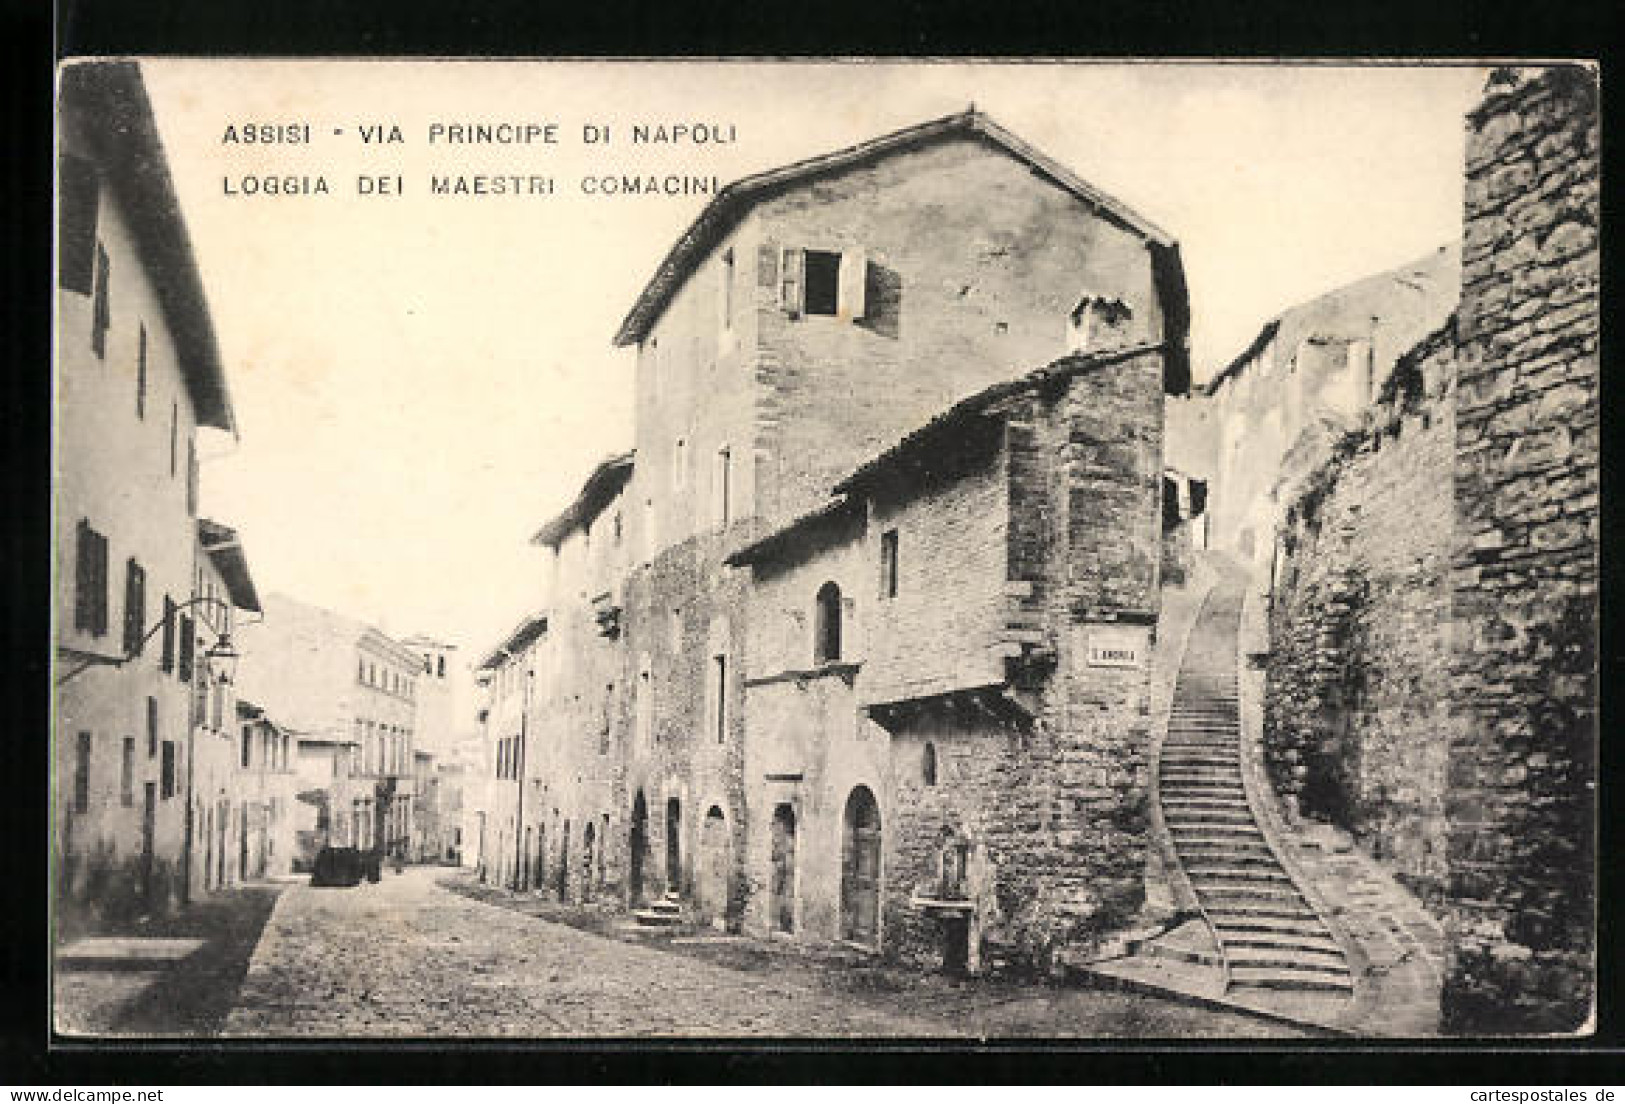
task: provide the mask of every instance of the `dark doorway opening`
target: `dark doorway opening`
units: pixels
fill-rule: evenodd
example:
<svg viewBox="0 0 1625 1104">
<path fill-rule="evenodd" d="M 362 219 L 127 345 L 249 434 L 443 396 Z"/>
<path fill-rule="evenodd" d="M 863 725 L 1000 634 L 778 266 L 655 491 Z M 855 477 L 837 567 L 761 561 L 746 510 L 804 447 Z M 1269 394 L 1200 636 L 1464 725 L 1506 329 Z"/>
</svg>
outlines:
<svg viewBox="0 0 1625 1104">
<path fill-rule="evenodd" d="M 681 805 L 678 798 L 673 797 L 667 800 L 665 831 L 666 881 L 668 892 L 681 893 L 681 851 L 680 847 Z"/>
<path fill-rule="evenodd" d="M 962 976 L 967 973 L 969 960 L 969 917 L 952 915 L 942 918 L 944 967 L 945 972 L 954 976 Z"/>
<path fill-rule="evenodd" d="M 796 816 L 790 804 L 779 804 L 775 810 L 771 831 L 770 923 L 773 931 L 787 933 L 794 932 L 794 903 L 796 847 Z"/>
<path fill-rule="evenodd" d="M 635 797 L 630 820 L 628 870 L 628 882 L 629 904 L 633 907 L 641 906 L 645 900 L 644 875 L 644 859 L 648 844 L 647 820 L 648 816 L 644 794 L 640 790 Z"/>
</svg>

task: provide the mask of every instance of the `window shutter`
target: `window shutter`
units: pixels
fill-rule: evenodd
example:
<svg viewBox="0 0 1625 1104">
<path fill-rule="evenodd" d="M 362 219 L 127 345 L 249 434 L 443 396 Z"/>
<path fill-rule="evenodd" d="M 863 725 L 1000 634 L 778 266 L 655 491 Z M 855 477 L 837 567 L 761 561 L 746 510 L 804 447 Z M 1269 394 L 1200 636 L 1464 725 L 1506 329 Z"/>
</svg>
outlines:
<svg viewBox="0 0 1625 1104">
<path fill-rule="evenodd" d="M 771 292 L 778 282 L 779 266 L 779 249 L 771 244 L 764 244 L 758 247 L 757 278 L 758 286 Z"/>
<path fill-rule="evenodd" d="M 145 614 L 144 599 L 144 569 L 132 558 L 127 561 L 127 570 L 124 621 L 124 652 L 128 657 L 137 655 L 142 643 Z"/>
<path fill-rule="evenodd" d="M 781 307 L 793 318 L 799 318 L 805 309 L 805 253 L 802 248 L 787 247 L 782 250 L 780 267 Z"/>
<path fill-rule="evenodd" d="M 89 296 L 93 289 L 99 184 L 93 166 L 88 160 L 64 153 L 59 163 L 58 258 L 59 287 Z"/>
<path fill-rule="evenodd" d="M 93 583 L 92 553 L 90 536 L 91 532 L 88 521 L 81 519 L 77 526 L 76 542 L 75 629 L 89 631 L 92 625 L 92 606 L 91 591 Z"/>
<path fill-rule="evenodd" d="M 837 314 L 839 318 L 855 320 L 865 318 L 867 262 L 865 251 L 856 249 L 842 251 L 840 262 L 837 292 Z"/>
<path fill-rule="evenodd" d="M 191 683 L 193 676 L 193 662 L 195 642 L 191 616 L 183 614 L 178 616 L 179 647 L 178 666 L 178 677 L 182 682 Z"/>
<path fill-rule="evenodd" d="M 164 621 L 162 639 L 161 669 L 166 673 L 173 672 L 175 661 L 175 613 L 176 605 L 167 594 L 164 599 Z"/>
</svg>

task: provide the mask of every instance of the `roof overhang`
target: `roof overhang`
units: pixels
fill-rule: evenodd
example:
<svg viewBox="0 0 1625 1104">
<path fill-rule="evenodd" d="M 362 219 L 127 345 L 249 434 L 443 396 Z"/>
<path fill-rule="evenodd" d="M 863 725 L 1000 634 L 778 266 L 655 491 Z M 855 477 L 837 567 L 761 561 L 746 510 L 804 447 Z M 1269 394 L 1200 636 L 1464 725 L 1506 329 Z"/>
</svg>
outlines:
<svg viewBox="0 0 1625 1104">
<path fill-rule="evenodd" d="M 521 652 L 543 634 L 547 630 L 548 620 L 545 614 L 538 613 L 525 617 L 505 639 L 488 653 L 476 667 L 476 671 L 490 671 L 502 666 L 510 657 Z"/>
<path fill-rule="evenodd" d="M 617 348 L 637 344 L 648 334 L 687 278 L 756 205 L 790 188 L 832 176 L 922 145 L 964 136 L 976 137 L 1028 166 L 1033 173 L 1069 193 L 1103 217 L 1145 240 L 1149 245 L 1176 250 L 1175 243 L 1166 233 L 1125 205 L 1093 187 L 1067 168 L 1001 127 L 987 115 L 972 108 L 822 155 L 749 176 L 725 186 L 672 246 L 622 322 L 613 342 Z"/>
<path fill-rule="evenodd" d="M 890 473 L 909 468 L 921 455 L 938 456 L 943 448 L 963 448 L 973 443 L 978 423 L 1001 423 L 1011 401 L 1061 385 L 1090 370 L 1143 356 L 1168 352 L 1161 343 L 1140 345 L 1092 354 L 1072 354 L 1012 380 L 1002 381 L 965 398 L 902 438 L 899 442 L 860 466 L 834 487 L 835 494 L 847 494 L 864 489 Z"/>
<path fill-rule="evenodd" d="M 576 498 L 566 509 L 543 525 L 532 537 L 530 543 L 555 548 L 574 530 L 589 526 L 625 486 L 632 475 L 635 451 L 629 451 L 604 460 L 589 474 Z"/>
<path fill-rule="evenodd" d="M 63 65 L 58 88 L 62 115 L 72 115 L 81 126 L 115 192 L 175 346 L 176 357 L 192 403 L 196 422 L 235 434 L 237 430 L 216 336 L 193 250 L 138 64 L 125 60 L 86 60 Z"/>
<path fill-rule="evenodd" d="M 224 582 L 233 605 L 237 608 L 256 613 L 263 612 L 248 566 L 245 554 L 236 531 L 213 520 L 198 518 L 197 528 L 200 544 Z"/>
</svg>

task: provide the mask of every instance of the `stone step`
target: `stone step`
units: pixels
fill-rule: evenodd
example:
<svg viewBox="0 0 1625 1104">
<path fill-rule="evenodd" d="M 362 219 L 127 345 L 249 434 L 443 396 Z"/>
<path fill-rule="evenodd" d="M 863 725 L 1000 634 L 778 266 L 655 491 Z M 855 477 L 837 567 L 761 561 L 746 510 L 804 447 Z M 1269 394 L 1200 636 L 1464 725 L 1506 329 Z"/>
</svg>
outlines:
<svg viewBox="0 0 1625 1104">
<path fill-rule="evenodd" d="M 1187 868 L 1204 864 L 1214 865 L 1267 866 L 1271 868 L 1279 868 L 1278 858 L 1265 845 L 1250 846 L 1240 846 L 1232 843 L 1194 847 L 1183 844 L 1176 844 L 1175 849 L 1181 861 Z"/>
<path fill-rule="evenodd" d="M 1236 926 L 1229 922 L 1215 924 L 1215 936 L 1225 947 L 1299 947 L 1305 949 L 1324 947 L 1340 950 L 1318 920 L 1256 920 L 1249 926 Z M 1266 928 L 1265 924 L 1276 925 Z"/>
<path fill-rule="evenodd" d="M 671 927 L 680 925 L 682 921 L 681 915 L 647 908 L 638 910 L 633 913 L 634 921 L 641 927 Z"/>
<path fill-rule="evenodd" d="M 1231 930 L 1301 932 L 1308 929 L 1318 934 L 1326 934 L 1323 923 L 1315 912 L 1300 899 L 1292 902 L 1269 904 L 1254 901 L 1216 902 L 1206 905 L 1207 916 L 1216 928 Z"/>
<path fill-rule="evenodd" d="M 1265 867 L 1188 867 L 1187 872 L 1191 881 L 1199 890 L 1206 888 L 1216 888 L 1221 884 L 1245 890 L 1293 889 L 1291 881 L 1282 871 Z"/>
<path fill-rule="evenodd" d="M 1244 823 L 1225 823 L 1207 824 L 1196 822 L 1178 825 L 1170 824 L 1170 828 L 1176 838 L 1176 843 L 1184 839 L 1200 838 L 1206 840 L 1227 839 L 1251 842 L 1263 842 L 1264 836 L 1254 821 L 1249 820 Z"/>
<path fill-rule="evenodd" d="M 1232 967 L 1230 972 L 1231 986 L 1275 990 L 1352 992 L 1352 979 L 1346 970 L 1338 971 L 1315 969 L 1285 969 L 1277 967 Z"/>
<path fill-rule="evenodd" d="M 1163 777 L 1161 788 L 1166 796 L 1178 795 L 1185 797 L 1207 797 L 1246 800 L 1245 789 L 1240 779 L 1226 780 L 1177 774 L 1172 777 Z"/>
<path fill-rule="evenodd" d="M 1238 794 L 1228 797 L 1209 793 L 1172 792 L 1165 791 L 1163 795 L 1164 813 L 1177 812 L 1248 812 L 1249 808 L 1244 797 Z"/>
<path fill-rule="evenodd" d="M 1233 880 L 1221 882 L 1192 876 L 1191 882 L 1203 904 L 1210 911 L 1222 911 L 1239 906 L 1253 905 L 1288 910 L 1305 907 L 1301 897 L 1289 884 L 1250 884 Z"/>
<path fill-rule="evenodd" d="M 1164 816 L 1171 827 L 1178 825 L 1221 825 L 1240 828 L 1251 827 L 1257 832 L 1251 813 L 1242 805 L 1233 809 L 1218 809 L 1195 806 L 1183 806 L 1169 807 L 1165 805 Z"/>
<path fill-rule="evenodd" d="M 1346 959 L 1341 948 L 1333 940 L 1308 937 L 1269 937 L 1252 933 L 1233 937 L 1225 936 L 1222 940 L 1230 961 L 1260 964 L 1266 959 L 1286 957 L 1295 962 L 1307 963 L 1320 962 L 1346 967 Z"/>
<path fill-rule="evenodd" d="M 1197 872 L 1210 873 L 1215 871 L 1248 868 L 1277 872 L 1281 870 L 1278 860 L 1266 849 L 1244 852 L 1233 849 L 1210 849 L 1194 850 L 1179 848 L 1180 858 L 1187 871 L 1194 876 Z"/>
</svg>

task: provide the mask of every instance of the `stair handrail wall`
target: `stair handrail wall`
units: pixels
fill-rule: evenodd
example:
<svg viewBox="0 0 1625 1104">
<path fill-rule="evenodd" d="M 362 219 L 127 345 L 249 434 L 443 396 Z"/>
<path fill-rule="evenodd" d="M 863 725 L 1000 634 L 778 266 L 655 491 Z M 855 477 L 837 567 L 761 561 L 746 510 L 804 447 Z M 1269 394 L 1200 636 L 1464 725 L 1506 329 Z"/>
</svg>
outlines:
<svg viewBox="0 0 1625 1104">
<path fill-rule="evenodd" d="M 1264 771 L 1262 744 L 1262 702 L 1247 669 L 1247 653 L 1240 643 L 1241 629 L 1249 623 L 1249 615 L 1256 615 L 1259 588 L 1253 575 L 1232 562 L 1231 566 L 1242 578 L 1243 595 L 1236 653 L 1236 677 L 1238 693 L 1239 748 L 1243 787 L 1260 831 L 1296 890 L 1322 922 L 1348 961 L 1351 988 L 1349 1015 L 1364 1007 L 1369 999 L 1368 961 L 1358 944 L 1298 862 L 1289 843 L 1291 831 L 1281 806 L 1279 795 Z"/>
</svg>

